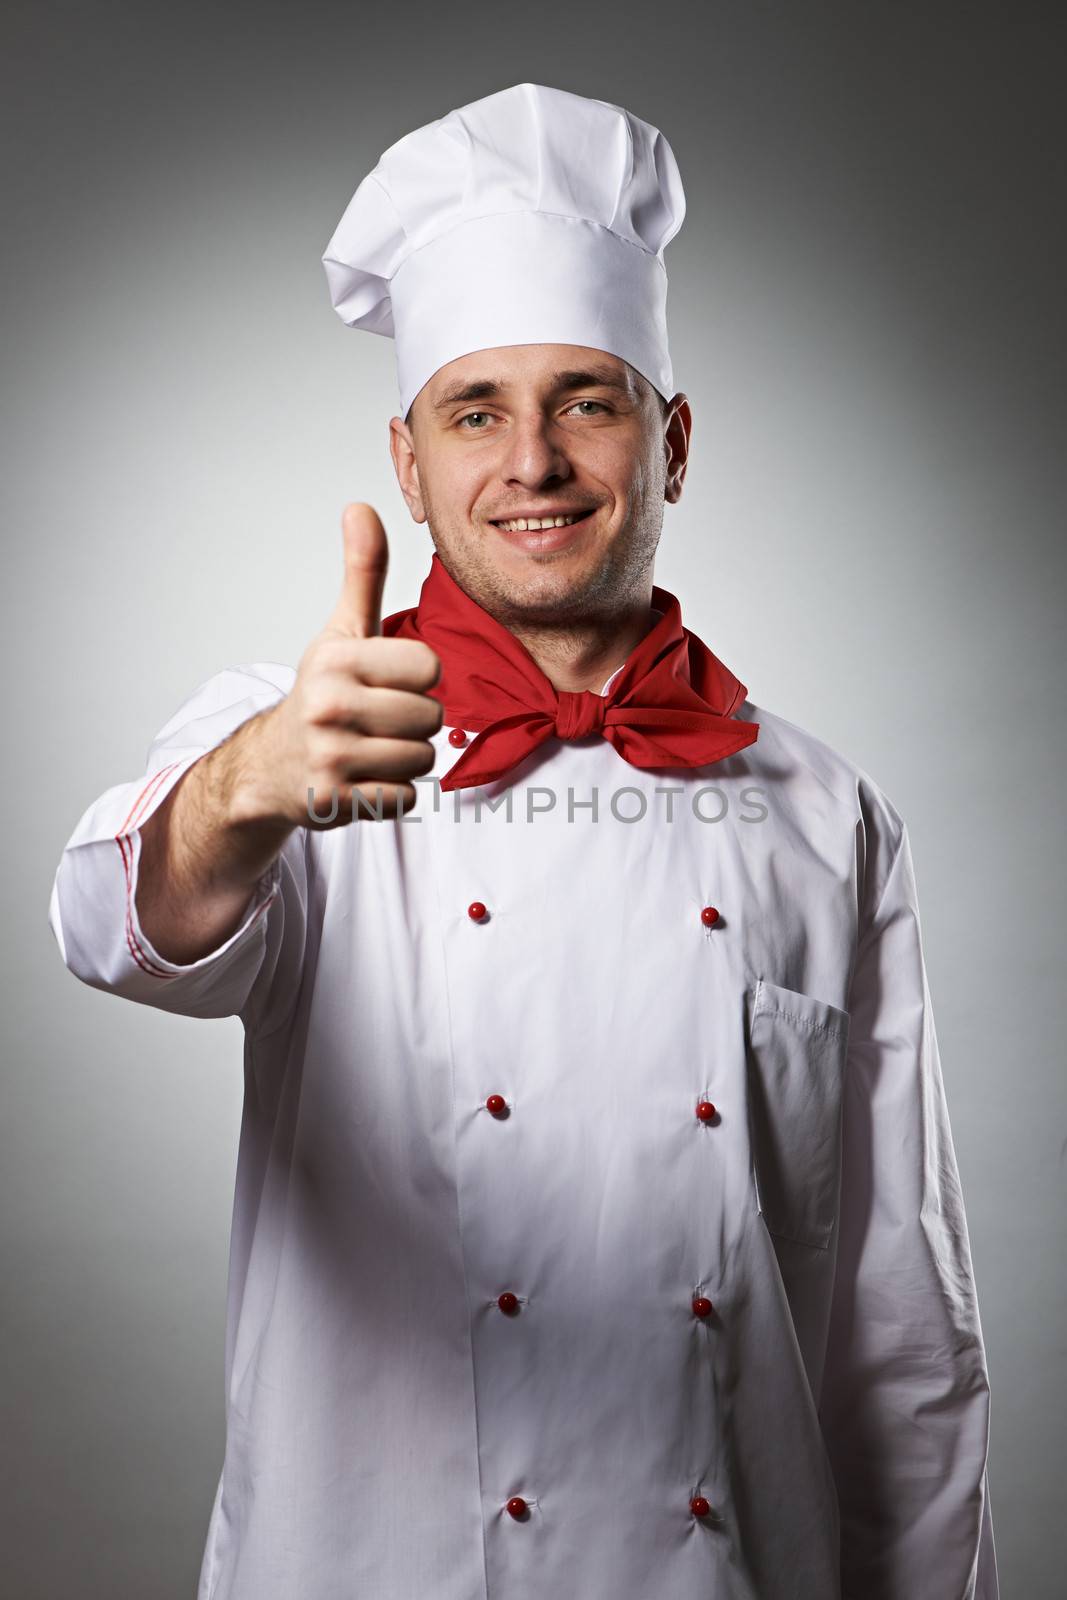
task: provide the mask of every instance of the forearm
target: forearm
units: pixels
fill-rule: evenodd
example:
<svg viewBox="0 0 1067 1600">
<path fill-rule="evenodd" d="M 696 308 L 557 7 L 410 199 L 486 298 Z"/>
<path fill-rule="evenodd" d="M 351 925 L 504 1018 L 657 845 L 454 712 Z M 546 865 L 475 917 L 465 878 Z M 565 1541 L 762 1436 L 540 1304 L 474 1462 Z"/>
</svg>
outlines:
<svg viewBox="0 0 1067 1600">
<path fill-rule="evenodd" d="M 264 794 L 263 774 L 270 768 L 270 711 L 244 722 L 227 740 L 196 762 L 142 827 L 136 905 L 141 928 L 161 956 L 177 964 L 190 964 L 211 952 L 238 928 L 256 884 L 278 855 L 295 824 L 270 813 L 260 796 Z"/>
</svg>

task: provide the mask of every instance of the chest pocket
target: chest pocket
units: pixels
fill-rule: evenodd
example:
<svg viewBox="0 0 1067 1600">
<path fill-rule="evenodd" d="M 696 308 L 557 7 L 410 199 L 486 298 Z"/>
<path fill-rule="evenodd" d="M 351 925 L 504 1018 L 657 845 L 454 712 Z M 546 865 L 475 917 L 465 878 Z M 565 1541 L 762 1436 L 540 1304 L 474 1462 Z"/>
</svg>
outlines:
<svg viewBox="0 0 1067 1600">
<path fill-rule="evenodd" d="M 840 1188 L 842 1103 L 850 1014 L 830 1004 L 759 978 L 752 1000 L 747 1043 L 750 1131 L 759 1207 L 769 1231 L 809 1246 L 826 1248 L 837 1217 Z"/>
</svg>

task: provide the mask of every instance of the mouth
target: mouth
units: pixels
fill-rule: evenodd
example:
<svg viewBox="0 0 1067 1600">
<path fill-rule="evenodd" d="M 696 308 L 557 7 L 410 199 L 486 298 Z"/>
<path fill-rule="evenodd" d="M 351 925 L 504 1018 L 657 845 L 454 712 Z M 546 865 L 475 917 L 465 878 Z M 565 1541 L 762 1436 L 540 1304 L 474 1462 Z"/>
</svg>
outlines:
<svg viewBox="0 0 1067 1600">
<path fill-rule="evenodd" d="M 565 513 L 547 513 L 543 515 L 524 515 L 509 519 L 496 519 L 493 524 L 506 532 L 547 531 L 554 527 L 573 524 L 584 519 L 592 514 L 590 507 Z"/>
<path fill-rule="evenodd" d="M 514 546 L 533 552 L 545 552 L 563 548 L 578 538 L 593 520 L 595 509 L 589 509 L 553 515 L 521 517 L 493 521 L 491 525 Z"/>
</svg>

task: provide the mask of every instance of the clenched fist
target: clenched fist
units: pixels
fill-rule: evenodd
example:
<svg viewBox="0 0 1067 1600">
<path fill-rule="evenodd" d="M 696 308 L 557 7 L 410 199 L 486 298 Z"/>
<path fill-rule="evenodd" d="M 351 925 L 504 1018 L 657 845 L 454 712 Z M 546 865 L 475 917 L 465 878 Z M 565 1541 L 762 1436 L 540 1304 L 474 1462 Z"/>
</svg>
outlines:
<svg viewBox="0 0 1067 1600">
<path fill-rule="evenodd" d="M 436 757 L 430 738 L 442 727 L 443 707 L 426 692 L 440 678 L 441 658 L 421 641 L 380 636 L 381 608 L 388 562 L 388 543 L 381 520 L 371 506 L 355 502 L 343 514 L 344 584 L 330 622 L 304 652 L 291 693 L 264 717 L 259 780 L 263 812 L 319 832 L 362 819 L 395 817 L 413 807 L 417 794 L 412 780 L 431 771 Z"/>
</svg>

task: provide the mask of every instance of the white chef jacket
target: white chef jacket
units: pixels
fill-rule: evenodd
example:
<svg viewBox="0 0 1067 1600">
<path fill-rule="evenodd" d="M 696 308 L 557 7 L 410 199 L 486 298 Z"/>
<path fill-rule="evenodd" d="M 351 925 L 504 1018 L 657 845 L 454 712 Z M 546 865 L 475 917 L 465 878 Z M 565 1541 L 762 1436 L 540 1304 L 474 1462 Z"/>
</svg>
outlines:
<svg viewBox="0 0 1067 1600">
<path fill-rule="evenodd" d="M 191 1017 L 239 1016 L 245 1028 L 243 1106 L 232 1229 L 225 1356 L 226 1447 L 205 1546 L 197 1600 L 964 1600 L 996 1600 L 998 1589 L 986 1470 L 990 1394 L 967 1232 L 928 992 L 908 835 L 897 810 L 864 772 L 806 731 L 746 700 L 737 715 L 760 724 L 757 742 L 709 767 L 653 773 L 632 768 L 603 737 L 547 741 L 495 784 L 445 793 L 438 782 L 459 754 L 446 723 L 434 738 L 438 760 L 407 817 L 293 834 L 254 891 L 240 927 L 207 956 L 182 966 L 159 954 L 140 925 L 135 900 L 142 826 L 198 757 L 293 686 L 292 667 L 256 663 L 223 670 L 202 685 L 156 735 L 142 775 L 105 791 L 79 820 L 57 870 L 49 919 L 68 968 L 93 987 Z"/>
</svg>

